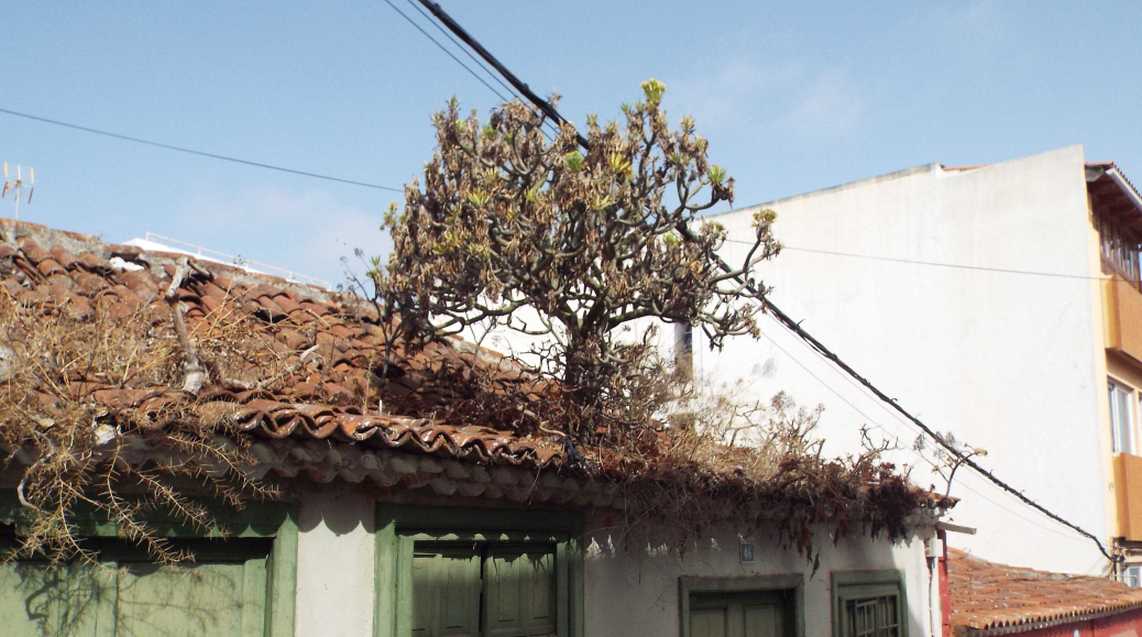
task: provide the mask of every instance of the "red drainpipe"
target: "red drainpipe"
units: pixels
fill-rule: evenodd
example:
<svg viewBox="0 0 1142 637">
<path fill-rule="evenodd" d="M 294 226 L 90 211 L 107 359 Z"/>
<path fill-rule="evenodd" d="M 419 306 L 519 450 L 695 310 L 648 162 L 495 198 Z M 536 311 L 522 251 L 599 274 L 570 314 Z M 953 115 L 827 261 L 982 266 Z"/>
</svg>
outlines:
<svg viewBox="0 0 1142 637">
<path fill-rule="evenodd" d="M 952 605 L 948 573 L 948 558 L 947 535 L 946 531 L 942 529 L 937 529 L 937 538 L 941 541 L 942 549 L 942 555 L 937 558 L 937 563 L 940 606 L 942 619 L 942 629 L 941 634 L 945 637 L 953 637 L 951 621 Z"/>
</svg>

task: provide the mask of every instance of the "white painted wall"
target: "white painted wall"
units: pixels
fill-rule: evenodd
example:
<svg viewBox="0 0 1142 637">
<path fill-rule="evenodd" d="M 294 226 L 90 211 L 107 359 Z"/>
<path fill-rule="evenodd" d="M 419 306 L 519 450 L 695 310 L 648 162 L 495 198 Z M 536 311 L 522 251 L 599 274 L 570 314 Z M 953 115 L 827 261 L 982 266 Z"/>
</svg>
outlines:
<svg viewBox="0 0 1142 637">
<path fill-rule="evenodd" d="M 929 607 L 929 591 L 938 598 L 938 586 L 930 582 L 923 540 L 897 544 L 854 537 L 833 545 L 823 530 L 818 541 L 822 549 L 820 567 L 815 575 L 806 559 L 792 551 L 778 549 L 772 539 L 763 537 L 746 538 L 755 544 L 755 562 L 744 564 L 738 560 L 738 535 L 720 530 L 682 557 L 674 553 L 659 553 L 616 545 L 606 531 L 587 531 L 582 544 L 588 548 L 584 566 L 586 636 L 590 637 L 665 636 L 679 635 L 679 577 L 686 576 L 731 577 L 803 573 L 805 578 L 806 637 L 826 637 L 832 634 L 830 612 L 831 597 L 830 576 L 833 571 L 898 569 L 904 571 L 911 635 L 939 635 L 928 631 L 931 617 L 939 628 L 939 607 Z M 375 553 L 374 528 L 376 501 L 365 490 L 343 485 L 309 491 L 302 495 L 299 517 L 296 636 L 368 636 L 373 630 Z M 609 521 L 588 519 L 587 529 L 613 528 Z"/>
<path fill-rule="evenodd" d="M 777 211 L 776 236 L 790 248 L 760 270 L 776 304 L 928 424 L 990 451 L 984 463 L 1032 497 L 1105 539 L 1109 534 L 1107 466 L 1109 457 L 1099 411 L 1105 398 L 1105 361 L 1097 281 L 1079 278 L 1054 278 L 889 262 L 808 252 L 800 248 L 966 265 L 1098 276 L 1097 246 L 1088 221 L 1082 147 L 1076 146 L 962 172 L 927 166 L 762 205 Z M 746 378 L 759 398 L 784 389 L 802 404 L 825 404 L 821 428 L 829 452 L 840 454 L 857 448 L 861 423 L 910 447 L 918 432 L 832 368 L 769 318 L 760 341 L 738 338 L 717 354 L 696 343 L 698 372 L 717 383 Z M 964 499 L 952 513 L 955 521 L 980 529 L 975 537 L 953 536 L 951 543 L 995 560 L 1053 570 L 1098 573 L 1106 564 L 1093 544 L 1035 512 L 968 471 L 961 471 L 952 493 Z M 734 238 L 749 239 L 752 208 L 716 216 Z M 730 244 L 724 254 L 741 258 L 747 246 Z M 917 462 L 914 452 L 896 454 L 901 463 Z M 927 478 L 918 470 L 913 477 L 925 486 Z"/>
<path fill-rule="evenodd" d="M 739 536 L 725 529 L 713 534 L 711 540 L 683 555 L 618 547 L 606 533 L 590 534 L 585 539 L 588 548 L 585 569 L 586 634 L 591 637 L 626 637 L 633 635 L 675 636 L 680 634 L 679 578 L 684 576 L 741 577 L 768 575 L 802 574 L 804 578 L 805 632 L 806 637 L 824 637 L 832 635 L 831 606 L 832 602 L 831 575 L 834 571 L 899 570 L 904 572 L 910 636 L 939 635 L 938 587 L 933 581 L 930 591 L 937 604 L 936 608 L 929 608 L 929 575 L 923 542 L 919 539 L 896 545 L 859 539 L 844 540 L 834 546 L 826 537 L 822 539 L 820 567 L 814 575 L 806 559 L 792 551 L 779 549 L 770 538 L 744 538 L 755 544 L 755 563 L 741 563 L 738 556 Z"/>
<path fill-rule="evenodd" d="M 299 637 L 358 637 L 371 635 L 373 630 L 373 612 L 376 596 L 374 574 L 376 505 L 372 498 L 353 488 L 342 485 L 327 487 L 309 492 L 301 500 L 298 517 L 297 593 L 295 623 L 295 634 Z"/>
</svg>

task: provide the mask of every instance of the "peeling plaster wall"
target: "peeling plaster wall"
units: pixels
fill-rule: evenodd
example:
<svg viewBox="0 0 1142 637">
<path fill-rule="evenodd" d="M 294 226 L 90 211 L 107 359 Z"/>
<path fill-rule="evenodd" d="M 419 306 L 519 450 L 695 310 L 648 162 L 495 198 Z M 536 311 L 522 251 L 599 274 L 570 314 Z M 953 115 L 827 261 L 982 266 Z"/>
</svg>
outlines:
<svg viewBox="0 0 1142 637">
<path fill-rule="evenodd" d="M 820 568 L 814 575 L 807 560 L 791 551 L 778 549 L 771 537 L 748 538 L 755 546 L 755 562 L 742 564 L 738 558 L 738 535 L 722 530 L 681 557 L 674 553 L 623 548 L 606 531 L 587 531 L 584 535 L 584 612 L 586 637 L 672 636 L 680 634 L 679 578 L 685 576 L 740 577 L 746 576 L 804 574 L 806 637 L 826 637 L 832 634 L 830 577 L 833 571 L 898 569 L 904 572 L 911 636 L 929 635 L 930 616 L 939 624 L 938 609 L 929 609 L 929 574 L 922 540 L 895 545 L 861 538 L 845 540 L 834 546 L 822 531 L 818 541 L 822 547 Z M 376 585 L 374 581 L 376 500 L 368 489 L 335 484 L 307 490 L 300 499 L 299 515 L 296 636 L 358 637 L 372 634 Z M 606 515 L 588 519 L 586 529 L 614 528 Z M 447 499 L 420 499 L 431 506 L 455 505 Z"/>
<path fill-rule="evenodd" d="M 929 575 L 923 542 L 919 539 L 895 545 L 861 539 L 845 540 L 834 546 L 826 539 L 822 540 L 820 567 L 814 575 L 808 560 L 792 551 L 779 549 L 771 538 L 746 538 L 755 545 L 755 562 L 745 564 L 739 560 L 739 537 L 732 532 L 721 531 L 683 556 L 649 550 L 625 550 L 605 533 L 589 533 L 586 538 L 585 580 L 586 634 L 591 637 L 627 637 L 635 634 L 668 637 L 680 634 L 680 599 L 679 578 L 685 576 L 730 577 L 800 574 L 804 576 L 805 636 L 826 637 L 832 634 L 831 604 L 832 600 L 831 575 L 834 571 L 899 570 L 903 572 L 908 606 L 909 635 L 921 636 L 939 634 L 939 608 L 929 608 Z M 934 620 L 936 633 L 929 631 Z"/>
</svg>

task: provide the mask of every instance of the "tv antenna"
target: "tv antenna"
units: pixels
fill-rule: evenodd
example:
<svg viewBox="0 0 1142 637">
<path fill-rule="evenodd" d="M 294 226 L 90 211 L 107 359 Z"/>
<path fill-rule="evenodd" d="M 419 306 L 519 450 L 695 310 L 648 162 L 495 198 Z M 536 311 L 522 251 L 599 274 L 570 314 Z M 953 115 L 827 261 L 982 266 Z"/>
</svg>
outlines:
<svg viewBox="0 0 1142 637">
<path fill-rule="evenodd" d="M 20 165 L 16 165 L 13 179 L 9 168 L 9 164 L 5 161 L 2 166 L 3 184 L 0 190 L 0 198 L 6 198 L 11 195 L 14 202 L 14 218 L 19 218 L 21 203 L 30 205 L 34 194 L 35 184 L 35 168 L 27 167 L 27 179 L 24 178 L 24 168 Z"/>
</svg>

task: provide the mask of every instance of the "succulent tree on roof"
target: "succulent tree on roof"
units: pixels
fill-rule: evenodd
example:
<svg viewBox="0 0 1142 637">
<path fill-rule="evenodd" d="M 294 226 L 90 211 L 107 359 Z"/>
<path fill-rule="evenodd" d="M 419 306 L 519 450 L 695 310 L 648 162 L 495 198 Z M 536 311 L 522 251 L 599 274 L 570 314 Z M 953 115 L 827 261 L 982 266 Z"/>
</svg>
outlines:
<svg viewBox="0 0 1142 637">
<path fill-rule="evenodd" d="M 394 204 L 385 218 L 394 246 L 387 265 L 375 260 L 374 280 L 409 342 L 421 343 L 443 334 L 460 333 L 475 326 L 506 328 L 537 337 L 547 343 L 538 371 L 561 381 L 567 398 L 576 407 L 600 416 L 631 373 L 646 361 L 648 338 L 645 326 L 635 338 L 617 336 L 621 328 L 661 321 L 689 323 L 705 332 L 714 347 L 730 335 L 757 334 L 757 300 L 747 300 L 737 276 L 749 277 L 754 265 L 777 254 L 780 248 L 770 232 L 775 215 L 768 210 L 756 214 L 754 240 L 734 273 L 723 272 L 712 258 L 727 238 L 721 225 L 701 220 L 702 213 L 733 199 L 734 181 L 721 166 L 709 163 L 707 143 L 688 116 L 673 130 L 661 105 L 665 85 L 652 79 L 642 84 L 644 99 L 622 107 L 624 121 L 602 125 L 594 115 L 586 121 L 587 148 L 579 146 L 576 129 L 567 123 L 555 127 L 543 114 L 517 101 L 503 104 L 483 123 L 475 113 L 463 117 L 455 100 L 434 116 L 437 150 L 425 167 L 423 186 L 414 180 L 406 189 L 403 210 Z M 681 228 L 692 228 L 691 239 L 683 239 Z M 549 140 L 544 126 L 557 130 Z"/>
</svg>

